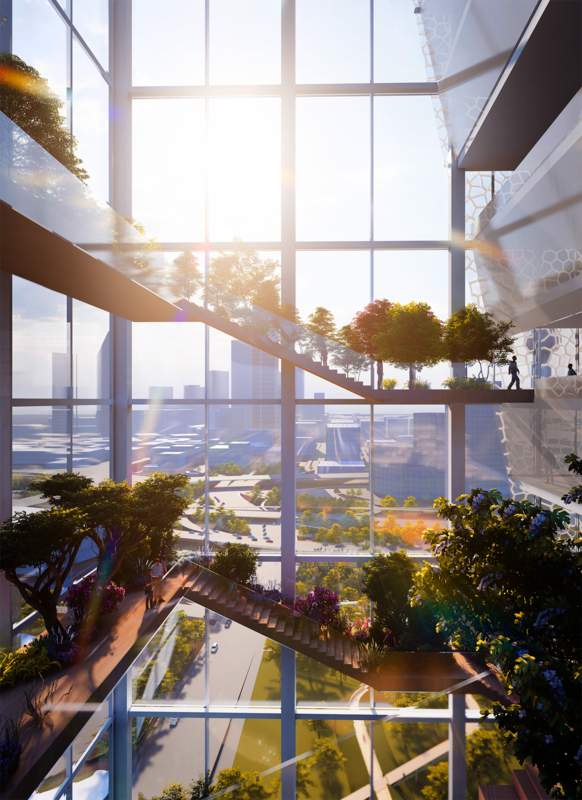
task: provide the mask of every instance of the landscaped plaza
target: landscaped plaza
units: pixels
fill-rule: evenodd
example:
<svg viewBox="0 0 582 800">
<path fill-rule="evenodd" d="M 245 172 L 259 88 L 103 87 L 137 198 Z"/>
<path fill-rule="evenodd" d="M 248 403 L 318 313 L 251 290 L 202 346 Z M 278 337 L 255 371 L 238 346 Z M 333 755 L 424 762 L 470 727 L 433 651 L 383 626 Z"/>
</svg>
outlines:
<svg viewBox="0 0 582 800">
<path fill-rule="evenodd" d="M 578 0 L 166 0 L 0 0 L 0 795 L 7 800 L 296 800 L 571 800 L 582 797 L 581 632 L 582 424 L 580 238 L 582 158 L 582 2 Z"/>
</svg>

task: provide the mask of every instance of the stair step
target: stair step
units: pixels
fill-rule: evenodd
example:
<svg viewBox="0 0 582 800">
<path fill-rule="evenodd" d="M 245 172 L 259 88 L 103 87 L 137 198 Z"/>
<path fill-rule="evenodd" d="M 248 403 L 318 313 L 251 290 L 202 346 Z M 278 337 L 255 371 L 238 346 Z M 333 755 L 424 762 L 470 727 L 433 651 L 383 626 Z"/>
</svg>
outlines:
<svg viewBox="0 0 582 800">
<path fill-rule="evenodd" d="M 201 589 L 209 579 L 208 574 L 201 572 L 196 575 L 191 587 L 190 590 L 198 593 Z"/>
<path fill-rule="evenodd" d="M 249 597 L 245 598 L 245 602 L 244 606 L 242 610 L 242 615 L 246 617 L 251 617 L 255 604 L 254 598 Z"/>
<path fill-rule="evenodd" d="M 225 585 L 221 582 L 216 582 L 216 584 L 210 588 L 208 596 L 211 601 L 217 601 L 220 596 L 227 590 Z"/>
<path fill-rule="evenodd" d="M 342 663 L 344 659 L 343 640 L 345 637 L 341 634 L 334 634 L 335 642 L 335 657 L 336 661 L 341 661 Z"/>
<path fill-rule="evenodd" d="M 293 640 L 301 642 L 303 630 L 304 624 L 304 619 L 300 617 L 295 620 L 294 629 Z"/>
<path fill-rule="evenodd" d="M 251 616 L 251 620 L 259 622 L 260 618 L 265 606 L 261 601 L 257 601 L 254 606 Z"/>
<path fill-rule="evenodd" d="M 346 666 L 351 666 L 351 639 L 345 635 L 343 638 L 343 661 Z"/>
<path fill-rule="evenodd" d="M 311 639 L 312 639 L 311 632 L 311 620 L 304 620 L 301 642 L 302 645 L 310 645 Z"/>
<path fill-rule="evenodd" d="M 327 655 L 333 658 L 335 657 L 335 643 L 332 631 L 328 630 L 328 634 L 326 651 Z"/>
<path fill-rule="evenodd" d="M 286 623 L 286 619 L 283 617 L 278 616 L 277 619 L 275 631 L 279 633 L 283 633 Z"/>
<path fill-rule="evenodd" d="M 218 589 L 212 591 L 211 597 L 210 599 L 219 604 L 222 605 L 226 602 L 228 595 L 229 590 L 227 586 L 222 585 L 216 588 Z"/>
<path fill-rule="evenodd" d="M 513 770 L 513 788 L 519 800 L 546 800 L 547 796 L 539 782 L 534 770 L 530 771 L 522 770 Z"/>
<path fill-rule="evenodd" d="M 293 637 L 294 629 L 294 619 L 292 618 L 286 620 L 285 627 L 283 633 L 283 635 L 291 638 Z"/>
<path fill-rule="evenodd" d="M 318 653 L 325 654 L 327 651 L 327 637 L 328 633 L 325 628 L 320 630 L 320 634 L 318 642 Z"/>
<path fill-rule="evenodd" d="M 259 621 L 259 623 L 267 626 L 270 620 L 271 608 L 271 604 L 268 602 L 266 602 L 263 608 Z"/>
<path fill-rule="evenodd" d="M 268 619 L 267 628 L 271 630 L 276 629 L 276 626 L 278 621 L 278 617 L 273 615 L 270 615 Z"/>
</svg>

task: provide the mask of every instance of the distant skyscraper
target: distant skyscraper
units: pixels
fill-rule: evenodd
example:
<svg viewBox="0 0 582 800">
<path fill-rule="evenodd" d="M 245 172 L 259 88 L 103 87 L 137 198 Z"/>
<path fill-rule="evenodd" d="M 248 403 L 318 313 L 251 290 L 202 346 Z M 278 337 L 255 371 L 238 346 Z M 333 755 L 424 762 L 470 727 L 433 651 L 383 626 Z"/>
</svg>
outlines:
<svg viewBox="0 0 582 800">
<path fill-rule="evenodd" d="M 149 399 L 154 400 L 173 399 L 173 386 L 149 386 Z"/>
<path fill-rule="evenodd" d="M 326 428 L 326 461 L 349 462 L 353 462 L 360 461 L 360 425 L 357 423 L 346 423 L 340 422 L 328 424 Z"/>
<path fill-rule="evenodd" d="M 52 353 L 52 397 L 56 399 L 69 399 L 71 396 L 71 370 L 70 355 L 67 353 Z M 69 410 L 65 407 L 54 406 L 52 410 L 52 422 L 51 427 L 53 433 L 66 434 L 70 433 L 70 419 Z"/>
<path fill-rule="evenodd" d="M 275 357 L 258 349 L 237 340 L 231 340 L 231 365 L 232 399 L 274 399 L 280 397 L 280 383 L 279 360 Z M 242 413 L 245 429 L 265 429 L 276 430 L 279 426 L 279 407 L 268 405 L 251 405 Z"/>
<path fill-rule="evenodd" d="M 227 399 L 230 397 L 229 386 L 229 375 L 228 371 L 211 370 L 208 374 L 208 398 Z M 209 405 L 209 428 L 215 431 L 220 431 L 222 436 L 225 429 L 225 412 L 229 410 L 227 405 Z"/>
<path fill-rule="evenodd" d="M 187 426 L 203 424 L 205 417 L 203 405 L 188 405 L 184 407 L 184 415 Z M 205 397 L 205 391 L 203 386 L 197 385 L 184 385 L 184 399 L 192 399 L 203 400 Z"/>
</svg>

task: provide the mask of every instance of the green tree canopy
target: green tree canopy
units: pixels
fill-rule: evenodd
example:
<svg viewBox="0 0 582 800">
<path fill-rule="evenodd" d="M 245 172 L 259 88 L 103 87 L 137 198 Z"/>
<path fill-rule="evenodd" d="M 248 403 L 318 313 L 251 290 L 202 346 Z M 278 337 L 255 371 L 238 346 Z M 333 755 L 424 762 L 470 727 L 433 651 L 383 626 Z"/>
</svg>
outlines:
<svg viewBox="0 0 582 800">
<path fill-rule="evenodd" d="M 230 252 L 222 251 L 210 261 L 207 283 L 203 296 L 213 310 L 231 317 L 242 307 L 250 308 L 254 304 L 273 312 L 280 307 L 280 263 L 271 259 L 261 259 L 256 251 L 243 249 L 240 245 L 241 239 L 234 239 L 234 249 Z"/>
<path fill-rule="evenodd" d="M 258 556 L 253 548 L 246 544 L 238 543 L 233 543 L 216 552 L 212 564 L 211 569 L 226 578 L 229 577 L 230 570 L 234 567 L 236 572 L 236 582 L 243 584 L 247 583 L 255 573 L 258 565 Z"/>
<path fill-rule="evenodd" d="M 76 508 L 54 508 L 31 513 L 19 512 L 3 523 L 1 530 L 2 542 L 0 549 L 0 570 L 4 571 L 6 577 L 19 591 L 23 599 L 42 616 L 48 632 L 56 635 L 59 639 L 66 636 L 57 616 L 59 598 L 71 571 L 81 545 L 88 532 L 86 515 Z M 32 567 L 32 573 L 27 569 L 25 575 L 18 571 Z"/>
<path fill-rule="evenodd" d="M 385 319 L 377 334 L 372 337 L 372 341 L 380 360 L 386 361 L 399 366 L 405 363 L 409 368 L 409 388 L 413 389 L 415 365 L 432 366 L 443 360 L 444 356 L 442 344 L 443 324 L 433 313 L 428 304 L 421 302 L 412 302 L 406 305 L 395 303 L 384 312 Z"/>
<path fill-rule="evenodd" d="M 570 543 L 556 538 L 570 518 L 563 509 L 546 510 L 527 501 L 504 500 L 500 492 L 476 489 L 450 504 L 443 497 L 434 502 L 441 516 L 451 522 L 450 529 L 427 531 L 425 537 L 438 561 L 438 569 L 427 564 L 415 577 L 413 604 L 431 602 L 436 610 L 439 630 L 450 636 L 456 648 L 479 652 L 494 661 L 502 673 L 509 692 L 514 692 L 519 701 L 505 707 L 496 702 L 491 709 L 498 724 L 512 742 L 519 763 L 530 757 L 539 770 L 541 783 L 549 794 L 558 782 L 562 788 L 552 796 L 570 798 L 582 797 L 582 775 L 580 767 L 582 732 L 582 709 L 579 701 L 582 687 L 582 633 L 579 622 L 582 616 L 581 553 L 582 538 Z"/>
<path fill-rule="evenodd" d="M 396 499 L 387 495 L 382 499 L 380 504 L 382 508 L 398 507 L 398 503 Z"/>
<path fill-rule="evenodd" d="M 175 537 L 173 531 L 175 524 L 185 511 L 191 501 L 177 493 L 188 485 L 190 479 L 185 475 L 168 475 L 158 472 L 131 487 L 127 482 L 116 483 L 108 478 L 95 487 L 91 479 L 76 473 L 58 473 L 52 476 L 32 481 L 31 486 L 55 508 L 77 509 L 85 515 L 86 525 L 86 536 L 94 542 L 98 555 L 98 573 L 112 577 L 119 568 L 124 557 L 147 543 L 153 556 L 158 554 L 162 537 L 171 545 Z"/>
<path fill-rule="evenodd" d="M 47 79 L 43 78 L 40 73 L 17 56 L 3 51 L 0 55 L 0 70 L 2 77 L 0 81 L 0 110 L 36 142 L 80 180 L 86 183 L 90 176 L 82 166 L 83 161 L 75 154 L 78 144 L 76 138 L 71 135 L 66 119 L 60 113 L 65 103 L 49 88 Z"/>
<path fill-rule="evenodd" d="M 178 296 L 189 300 L 191 296 L 197 292 L 203 284 L 204 280 L 203 276 L 199 268 L 199 262 L 197 257 L 190 251 L 184 251 L 173 260 L 174 266 L 169 279 L 169 284 L 172 289 Z"/>
<path fill-rule="evenodd" d="M 460 362 L 470 364 L 479 363 L 479 376 L 486 377 L 483 373 L 483 362 L 488 363 L 487 374 L 488 377 L 490 364 L 499 364 L 506 363 L 510 356 L 515 340 L 509 335 L 509 331 L 514 327 L 512 322 L 495 322 L 492 314 L 480 311 L 475 304 L 471 304 L 453 313 L 446 322 L 444 328 L 443 343 L 446 356 L 451 362 Z"/>
<path fill-rule="evenodd" d="M 352 329 L 348 324 L 339 329 L 335 335 L 335 340 L 337 344 L 332 344 L 330 348 L 331 352 L 331 364 L 348 376 L 353 373 L 356 380 L 358 381 L 361 371 L 369 368 L 370 364 L 368 357 L 362 351 L 362 345 L 358 333 Z"/>
</svg>

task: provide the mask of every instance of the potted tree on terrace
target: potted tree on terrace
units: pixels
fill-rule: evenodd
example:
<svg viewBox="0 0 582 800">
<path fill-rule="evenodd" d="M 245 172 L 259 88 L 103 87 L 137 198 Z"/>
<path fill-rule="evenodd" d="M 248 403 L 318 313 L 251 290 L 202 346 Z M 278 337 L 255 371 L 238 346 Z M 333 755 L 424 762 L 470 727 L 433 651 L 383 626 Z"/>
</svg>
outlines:
<svg viewBox="0 0 582 800">
<path fill-rule="evenodd" d="M 428 305 L 422 302 L 412 302 L 406 305 L 394 303 L 384 312 L 385 318 L 376 335 L 372 337 L 373 344 L 380 359 L 398 366 L 405 364 L 409 370 L 409 389 L 414 389 L 416 365 L 434 366 L 445 358 L 442 344 L 443 324 L 434 314 Z"/>
</svg>

